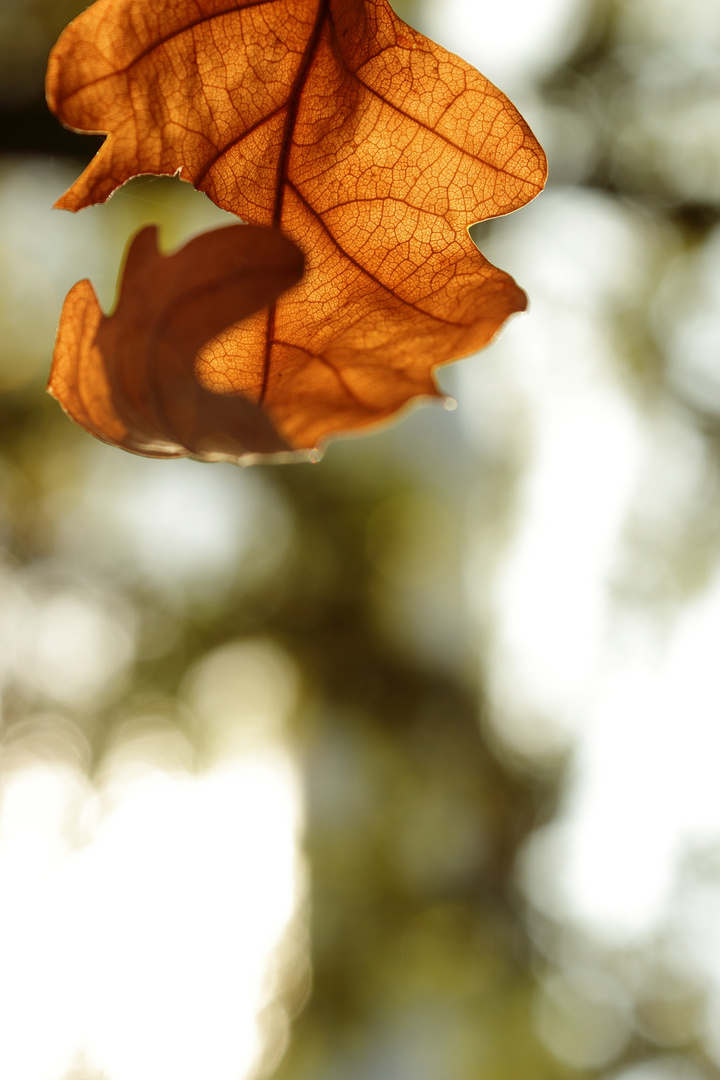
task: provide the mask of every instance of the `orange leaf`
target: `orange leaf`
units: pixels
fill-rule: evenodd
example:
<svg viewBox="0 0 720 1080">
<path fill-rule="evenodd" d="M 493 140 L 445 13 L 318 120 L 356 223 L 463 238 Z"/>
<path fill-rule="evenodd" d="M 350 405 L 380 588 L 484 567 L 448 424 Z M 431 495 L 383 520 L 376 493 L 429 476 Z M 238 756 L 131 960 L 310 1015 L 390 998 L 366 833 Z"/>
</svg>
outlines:
<svg viewBox="0 0 720 1080">
<path fill-rule="evenodd" d="M 68 127 L 109 134 L 92 163 L 56 205 L 74 210 L 105 199 L 121 184 L 138 173 L 180 174 L 226 209 L 251 222 L 278 226 L 306 252 L 306 274 L 300 286 L 249 324 L 220 335 L 198 357 L 197 372 L 204 386 L 219 393 L 239 392 L 263 407 L 282 436 L 292 447 L 312 447 L 333 432 L 361 427 L 390 415 L 412 397 L 437 394 L 432 369 L 484 346 L 510 314 L 525 307 L 526 297 L 513 280 L 479 255 L 466 230 L 471 223 L 516 209 L 540 192 L 546 176 L 545 157 L 526 124 L 506 97 L 473 68 L 401 22 L 385 0 L 182 0 L 159 4 L 138 0 L 99 0 L 65 30 L 50 58 L 47 84 L 49 105 Z"/>
<path fill-rule="evenodd" d="M 110 317 L 103 315 L 90 281 L 81 281 L 69 292 L 63 308 L 48 388 L 75 422 L 99 438 L 133 452 L 156 457 L 194 456 L 206 460 L 248 460 L 248 453 L 282 453 L 290 450 L 261 409 L 242 396 L 216 395 L 199 384 L 194 372 L 195 358 L 202 345 L 232 323 L 252 316 L 301 278 L 304 258 L 294 244 L 275 230 L 237 224 L 201 235 L 170 256 L 158 253 L 156 226 L 145 227 L 132 241 L 127 257 L 118 304 Z"/>
</svg>

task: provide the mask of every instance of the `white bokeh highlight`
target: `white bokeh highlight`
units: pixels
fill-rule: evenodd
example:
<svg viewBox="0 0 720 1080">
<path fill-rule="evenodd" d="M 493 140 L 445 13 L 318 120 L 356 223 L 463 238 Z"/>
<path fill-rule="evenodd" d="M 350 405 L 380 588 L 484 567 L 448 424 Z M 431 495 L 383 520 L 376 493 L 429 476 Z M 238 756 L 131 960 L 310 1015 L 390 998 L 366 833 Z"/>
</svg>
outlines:
<svg viewBox="0 0 720 1080">
<path fill-rule="evenodd" d="M 145 739 L 127 740 L 109 754 L 96 784 L 91 786 L 80 763 L 43 755 L 43 735 L 29 726 L 26 740 L 15 740 L 0 759 L 0 1075 L 26 1080 L 57 1080 L 80 1061 L 112 1080 L 194 1080 L 204 1074 L 219 1080 L 239 1080 L 250 1075 L 267 1047 L 267 1026 L 259 1028 L 259 1017 L 279 991 L 272 976 L 271 956 L 284 939 L 303 890 L 297 845 L 301 816 L 297 771 L 282 742 L 257 742 L 243 753 L 226 754 L 199 774 L 149 761 Z M 282 1009 L 275 1008 L 274 1038 L 284 1044 Z"/>
</svg>

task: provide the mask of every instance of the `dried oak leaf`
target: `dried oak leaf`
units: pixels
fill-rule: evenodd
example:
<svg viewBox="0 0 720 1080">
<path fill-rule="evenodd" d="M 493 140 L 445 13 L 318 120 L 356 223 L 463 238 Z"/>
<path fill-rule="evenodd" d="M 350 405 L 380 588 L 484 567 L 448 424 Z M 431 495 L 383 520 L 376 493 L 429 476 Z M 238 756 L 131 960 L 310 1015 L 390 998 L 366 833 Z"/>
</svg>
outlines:
<svg viewBox="0 0 720 1080">
<path fill-rule="evenodd" d="M 205 233 L 169 256 L 158 253 L 156 226 L 145 227 L 134 239 L 128 251 L 118 303 L 111 316 L 103 315 L 91 283 L 87 279 L 76 284 L 65 299 L 48 389 L 74 421 L 99 438 L 129 451 L 155 457 L 195 456 L 204 460 L 239 460 L 251 452 L 282 454 L 292 449 L 281 439 L 263 411 L 243 396 L 218 395 L 203 387 L 194 376 L 195 356 L 204 344 L 222 330 L 262 309 L 303 276 L 303 256 L 297 247 L 277 230 L 239 224 Z"/>
<path fill-rule="evenodd" d="M 245 221 L 280 227 L 306 254 L 306 274 L 300 286 L 266 311 L 221 334 L 199 354 L 195 370 L 203 386 L 219 394 L 239 392 L 264 409 L 282 438 L 292 447 L 311 447 L 332 433 L 361 427 L 388 416 L 414 396 L 437 395 L 432 369 L 486 345 L 509 315 L 526 307 L 526 297 L 512 279 L 479 255 L 466 230 L 470 224 L 520 208 L 540 191 L 547 175 L 544 154 L 521 116 L 504 95 L 472 67 L 401 22 L 385 0 L 99 0 L 65 30 L 49 59 L 47 87 L 49 105 L 67 127 L 108 136 L 92 163 L 56 205 L 73 210 L 102 201 L 130 177 L 141 173 L 178 174 Z"/>
</svg>

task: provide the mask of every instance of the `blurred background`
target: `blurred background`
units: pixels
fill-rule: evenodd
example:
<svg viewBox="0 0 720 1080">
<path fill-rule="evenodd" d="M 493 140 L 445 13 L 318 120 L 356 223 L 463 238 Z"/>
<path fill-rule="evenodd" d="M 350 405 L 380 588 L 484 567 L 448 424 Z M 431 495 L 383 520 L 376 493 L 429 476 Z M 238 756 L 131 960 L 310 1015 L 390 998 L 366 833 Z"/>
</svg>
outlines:
<svg viewBox="0 0 720 1080">
<path fill-rule="evenodd" d="M 548 152 L 548 190 L 525 210 L 473 230 L 480 248 L 529 292 L 531 304 L 485 353 L 440 372 L 458 411 L 425 406 L 382 432 L 331 444 L 321 465 L 247 468 L 139 459 L 98 443 L 72 425 L 44 392 L 61 300 L 75 281 L 89 276 L 108 310 L 126 240 L 145 222 L 159 221 L 166 248 L 228 218 L 185 184 L 142 178 L 79 217 L 49 209 L 99 143 L 64 131 L 47 112 L 41 91 L 48 49 L 82 5 L 74 0 L 3 0 L 0 28 L 0 1076 L 14 1080 L 513 1080 L 519 1077 L 618 1080 L 707 1080 L 720 1076 L 720 498 L 720 0 L 397 0 L 401 16 L 477 66 L 516 102 Z"/>
</svg>

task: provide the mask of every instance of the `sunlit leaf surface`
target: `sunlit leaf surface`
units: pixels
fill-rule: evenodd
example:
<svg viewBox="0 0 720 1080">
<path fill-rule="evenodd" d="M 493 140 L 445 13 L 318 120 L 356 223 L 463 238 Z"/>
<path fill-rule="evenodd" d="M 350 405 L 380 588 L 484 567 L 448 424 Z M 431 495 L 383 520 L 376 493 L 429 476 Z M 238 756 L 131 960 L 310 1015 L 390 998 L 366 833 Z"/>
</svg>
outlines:
<svg viewBox="0 0 720 1080">
<path fill-rule="evenodd" d="M 311 448 L 330 433 L 362 427 L 388 416 L 413 397 L 437 394 L 432 369 L 486 345 L 509 315 L 524 308 L 525 296 L 512 279 L 482 258 L 465 230 L 473 222 L 509 212 L 535 197 L 545 181 L 545 157 L 526 124 L 506 97 L 474 69 L 401 22 L 385 0 L 268 0 L 262 3 L 209 0 L 150 7 L 135 0 L 101 0 L 68 27 L 51 55 L 47 81 L 48 103 L 67 126 L 109 134 L 94 161 L 56 205 L 73 210 L 104 200 L 127 179 L 141 173 L 180 174 L 224 208 L 251 222 L 280 227 L 306 253 L 306 274 L 298 289 L 240 328 L 234 327 L 204 348 L 197 362 L 200 381 L 215 393 L 239 392 L 264 409 L 282 438 L 293 448 Z"/>
</svg>

